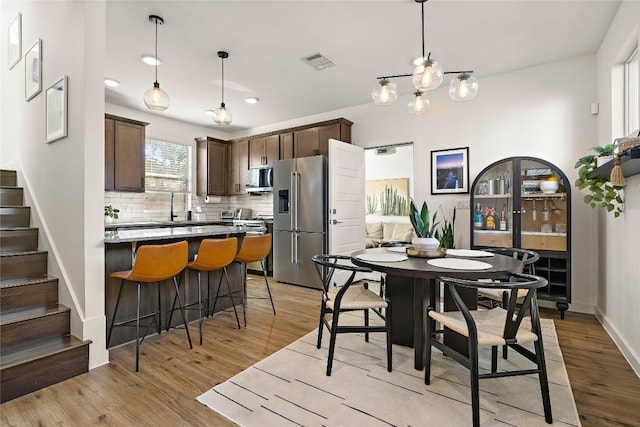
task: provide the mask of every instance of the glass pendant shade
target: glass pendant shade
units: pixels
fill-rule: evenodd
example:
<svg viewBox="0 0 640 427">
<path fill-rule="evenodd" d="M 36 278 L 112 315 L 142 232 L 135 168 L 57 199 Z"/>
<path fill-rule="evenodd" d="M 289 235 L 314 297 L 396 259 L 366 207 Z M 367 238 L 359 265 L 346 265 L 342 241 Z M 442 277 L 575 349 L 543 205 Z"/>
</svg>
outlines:
<svg viewBox="0 0 640 427">
<path fill-rule="evenodd" d="M 376 105 L 389 105 L 394 103 L 397 98 L 397 85 L 393 82 L 383 79 L 376 85 L 372 91 L 372 99 Z"/>
<path fill-rule="evenodd" d="M 413 86 L 419 91 L 427 91 L 437 89 L 441 84 L 444 78 L 442 67 L 438 62 L 428 58 L 424 63 L 416 67 L 413 74 Z"/>
<path fill-rule="evenodd" d="M 232 119 L 232 115 L 226 108 L 224 103 L 221 103 L 221 106 L 215 110 L 214 109 L 213 118 L 214 122 L 219 126 L 223 127 L 231 125 Z"/>
<path fill-rule="evenodd" d="M 427 98 L 425 98 L 423 93 L 419 91 L 415 91 L 413 99 L 408 103 L 408 109 L 411 114 L 418 115 L 424 114 L 427 110 L 429 106 L 430 102 Z"/>
<path fill-rule="evenodd" d="M 478 82 L 475 77 L 467 73 L 462 73 L 452 80 L 449 86 L 449 96 L 455 101 L 468 101 L 473 99 L 476 97 L 478 90 Z"/>
<path fill-rule="evenodd" d="M 166 92 L 161 89 L 158 82 L 155 82 L 153 87 L 145 92 L 143 100 L 147 108 L 157 111 L 162 111 L 166 110 L 169 106 L 169 98 Z"/>
</svg>

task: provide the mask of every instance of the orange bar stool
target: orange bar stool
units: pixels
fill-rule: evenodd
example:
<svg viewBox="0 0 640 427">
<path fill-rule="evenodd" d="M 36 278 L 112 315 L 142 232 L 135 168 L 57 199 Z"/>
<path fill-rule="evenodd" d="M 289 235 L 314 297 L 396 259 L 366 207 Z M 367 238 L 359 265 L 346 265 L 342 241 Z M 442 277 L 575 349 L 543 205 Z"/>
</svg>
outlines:
<svg viewBox="0 0 640 427">
<path fill-rule="evenodd" d="M 217 301 L 220 296 L 220 292 L 223 276 L 226 280 L 227 288 L 235 315 L 238 328 L 240 329 L 240 323 L 230 284 L 226 267 L 233 262 L 236 255 L 238 242 L 236 237 L 221 239 L 202 239 L 198 253 L 194 261 L 187 265 L 187 269 L 198 271 L 198 302 L 200 342 L 202 346 L 202 337 L 204 314 L 209 308 L 209 302 L 210 288 L 209 283 L 210 277 L 210 273 L 217 270 L 222 270 L 213 306 L 210 313 L 213 314 Z M 207 291 L 206 298 L 202 297 L 201 272 L 207 272 Z M 206 299 L 206 309 L 204 308 L 203 303 Z"/>
<path fill-rule="evenodd" d="M 272 235 L 270 233 L 262 235 L 247 235 L 243 238 L 240 250 L 236 256 L 234 261 L 244 264 L 242 271 L 243 305 L 244 323 L 246 327 L 246 299 L 247 301 L 246 291 L 247 269 L 246 264 L 252 262 L 260 262 L 262 269 L 263 275 L 271 303 L 274 315 L 276 312 L 267 277 L 265 265 L 265 259 L 271 250 L 272 242 Z"/>
<path fill-rule="evenodd" d="M 161 333 L 161 316 L 160 283 L 165 280 L 173 279 L 175 289 L 181 311 L 190 348 L 193 348 L 186 320 L 184 308 L 179 292 L 178 282 L 176 278 L 187 266 L 188 258 L 188 245 L 187 240 L 175 243 L 160 245 L 143 245 L 138 248 L 134 264 L 131 270 L 111 273 L 110 277 L 121 279 L 116 303 L 107 338 L 107 348 L 111 337 L 112 331 L 115 326 L 134 326 L 129 324 L 135 321 L 136 333 L 136 352 L 135 371 L 139 372 L 139 348 L 151 326 L 155 323 L 159 334 Z M 123 287 L 125 281 L 137 283 L 137 300 L 136 319 L 116 323 L 115 319 L 120 301 Z M 140 299 L 142 283 L 154 283 L 155 281 L 158 295 L 158 311 L 140 316 Z M 140 320 L 149 317 L 153 317 L 153 321 L 148 324 L 141 339 L 140 334 Z"/>
</svg>

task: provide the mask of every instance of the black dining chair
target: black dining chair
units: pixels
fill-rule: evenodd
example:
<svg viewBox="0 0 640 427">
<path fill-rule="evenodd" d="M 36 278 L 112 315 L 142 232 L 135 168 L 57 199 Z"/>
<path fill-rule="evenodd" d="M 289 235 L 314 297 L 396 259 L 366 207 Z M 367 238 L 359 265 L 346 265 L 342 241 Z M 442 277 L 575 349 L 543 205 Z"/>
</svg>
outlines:
<svg viewBox="0 0 640 427">
<path fill-rule="evenodd" d="M 538 374 L 546 423 L 552 424 L 552 415 L 541 327 L 536 294 L 536 290 L 547 285 L 547 280 L 539 276 L 521 274 L 511 276 L 509 281 L 492 283 L 491 288 L 509 290 L 509 299 L 503 307 L 498 306 L 488 310 L 469 310 L 459 294 L 460 289 L 479 289 L 488 286 L 487 282 L 478 280 L 468 280 L 445 277 L 440 278 L 449 291 L 459 311 L 438 312 L 432 307 L 427 308 L 427 315 L 431 320 L 426 321 L 426 349 L 425 384 L 430 385 L 432 347 L 436 347 L 448 356 L 469 369 L 471 392 L 473 426 L 480 426 L 479 379 L 508 377 L 509 376 Z M 535 368 L 497 372 L 497 346 L 508 346 L 535 364 Z M 440 340 L 439 336 L 448 332 L 445 328 L 438 330 L 434 328 L 435 322 L 466 337 L 468 344 L 468 356 L 463 355 Z M 479 346 L 491 346 L 491 372 L 484 374 L 479 373 Z M 521 307 L 517 308 L 518 294 L 522 290 L 526 291 Z M 533 342 L 533 352 L 521 344 Z"/>
<path fill-rule="evenodd" d="M 387 362 L 387 371 L 392 372 L 391 314 L 391 305 L 389 299 L 384 298 L 369 289 L 366 282 L 355 280 L 358 273 L 371 273 L 372 269 L 347 264 L 351 258 L 347 256 L 322 254 L 313 256 L 312 260 L 323 285 L 320 317 L 318 330 L 317 349 L 321 348 L 323 330 L 325 326 L 330 332 L 329 351 L 326 372 L 327 377 L 331 375 L 337 333 L 365 333 L 365 342 L 369 342 L 369 332 L 386 332 Z M 364 325 L 339 325 L 340 314 L 348 311 L 363 311 Z M 384 326 L 374 325 L 369 325 L 369 309 L 386 322 Z M 331 315 L 331 324 L 327 319 L 327 315 Z"/>
</svg>

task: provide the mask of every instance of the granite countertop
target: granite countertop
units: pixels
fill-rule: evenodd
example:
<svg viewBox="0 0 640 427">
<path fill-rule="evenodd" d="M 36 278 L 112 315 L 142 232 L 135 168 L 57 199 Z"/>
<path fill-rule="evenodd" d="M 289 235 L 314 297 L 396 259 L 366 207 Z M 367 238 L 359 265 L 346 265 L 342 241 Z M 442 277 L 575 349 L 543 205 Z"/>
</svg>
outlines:
<svg viewBox="0 0 640 427">
<path fill-rule="evenodd" d="M 232 225 L 232 220 L 216 220 L 190 221 L 183 220 L 179 221 L 131 222 L 132 223 L 121 222 L 115 222 L 105 225 L 105 230 L 107 231 L 123 229 L 140 228 L 157 228 L 176 227 L 195 226 L 218 225 Z"/>
<path fill-rule="evenodd" d="M 249 232 L 266 232 L 266 227 L 252 227 L 221 225 L 200 225 L 196 226 L 186 226 L 135 228 L 105 231 L 104 238 L 105 244 L 116 243 L 147 241 L 170 239 L 177 239 L 195 237 L 241 234 Z"/>
</svg>

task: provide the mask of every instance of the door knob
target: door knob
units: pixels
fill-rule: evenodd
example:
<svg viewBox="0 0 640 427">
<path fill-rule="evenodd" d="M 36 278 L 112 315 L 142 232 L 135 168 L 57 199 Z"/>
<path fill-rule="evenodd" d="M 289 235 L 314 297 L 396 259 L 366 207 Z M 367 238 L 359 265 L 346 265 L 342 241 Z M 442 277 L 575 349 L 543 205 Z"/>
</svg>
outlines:
<svg viewBox="0 0 640 427">
<path fill-rule="evenodd" d="M 332 222 L 332 224 L 338 224 L 343 222 L 341 221 L 340 221 L 333 219 Z"/>
</svg>

